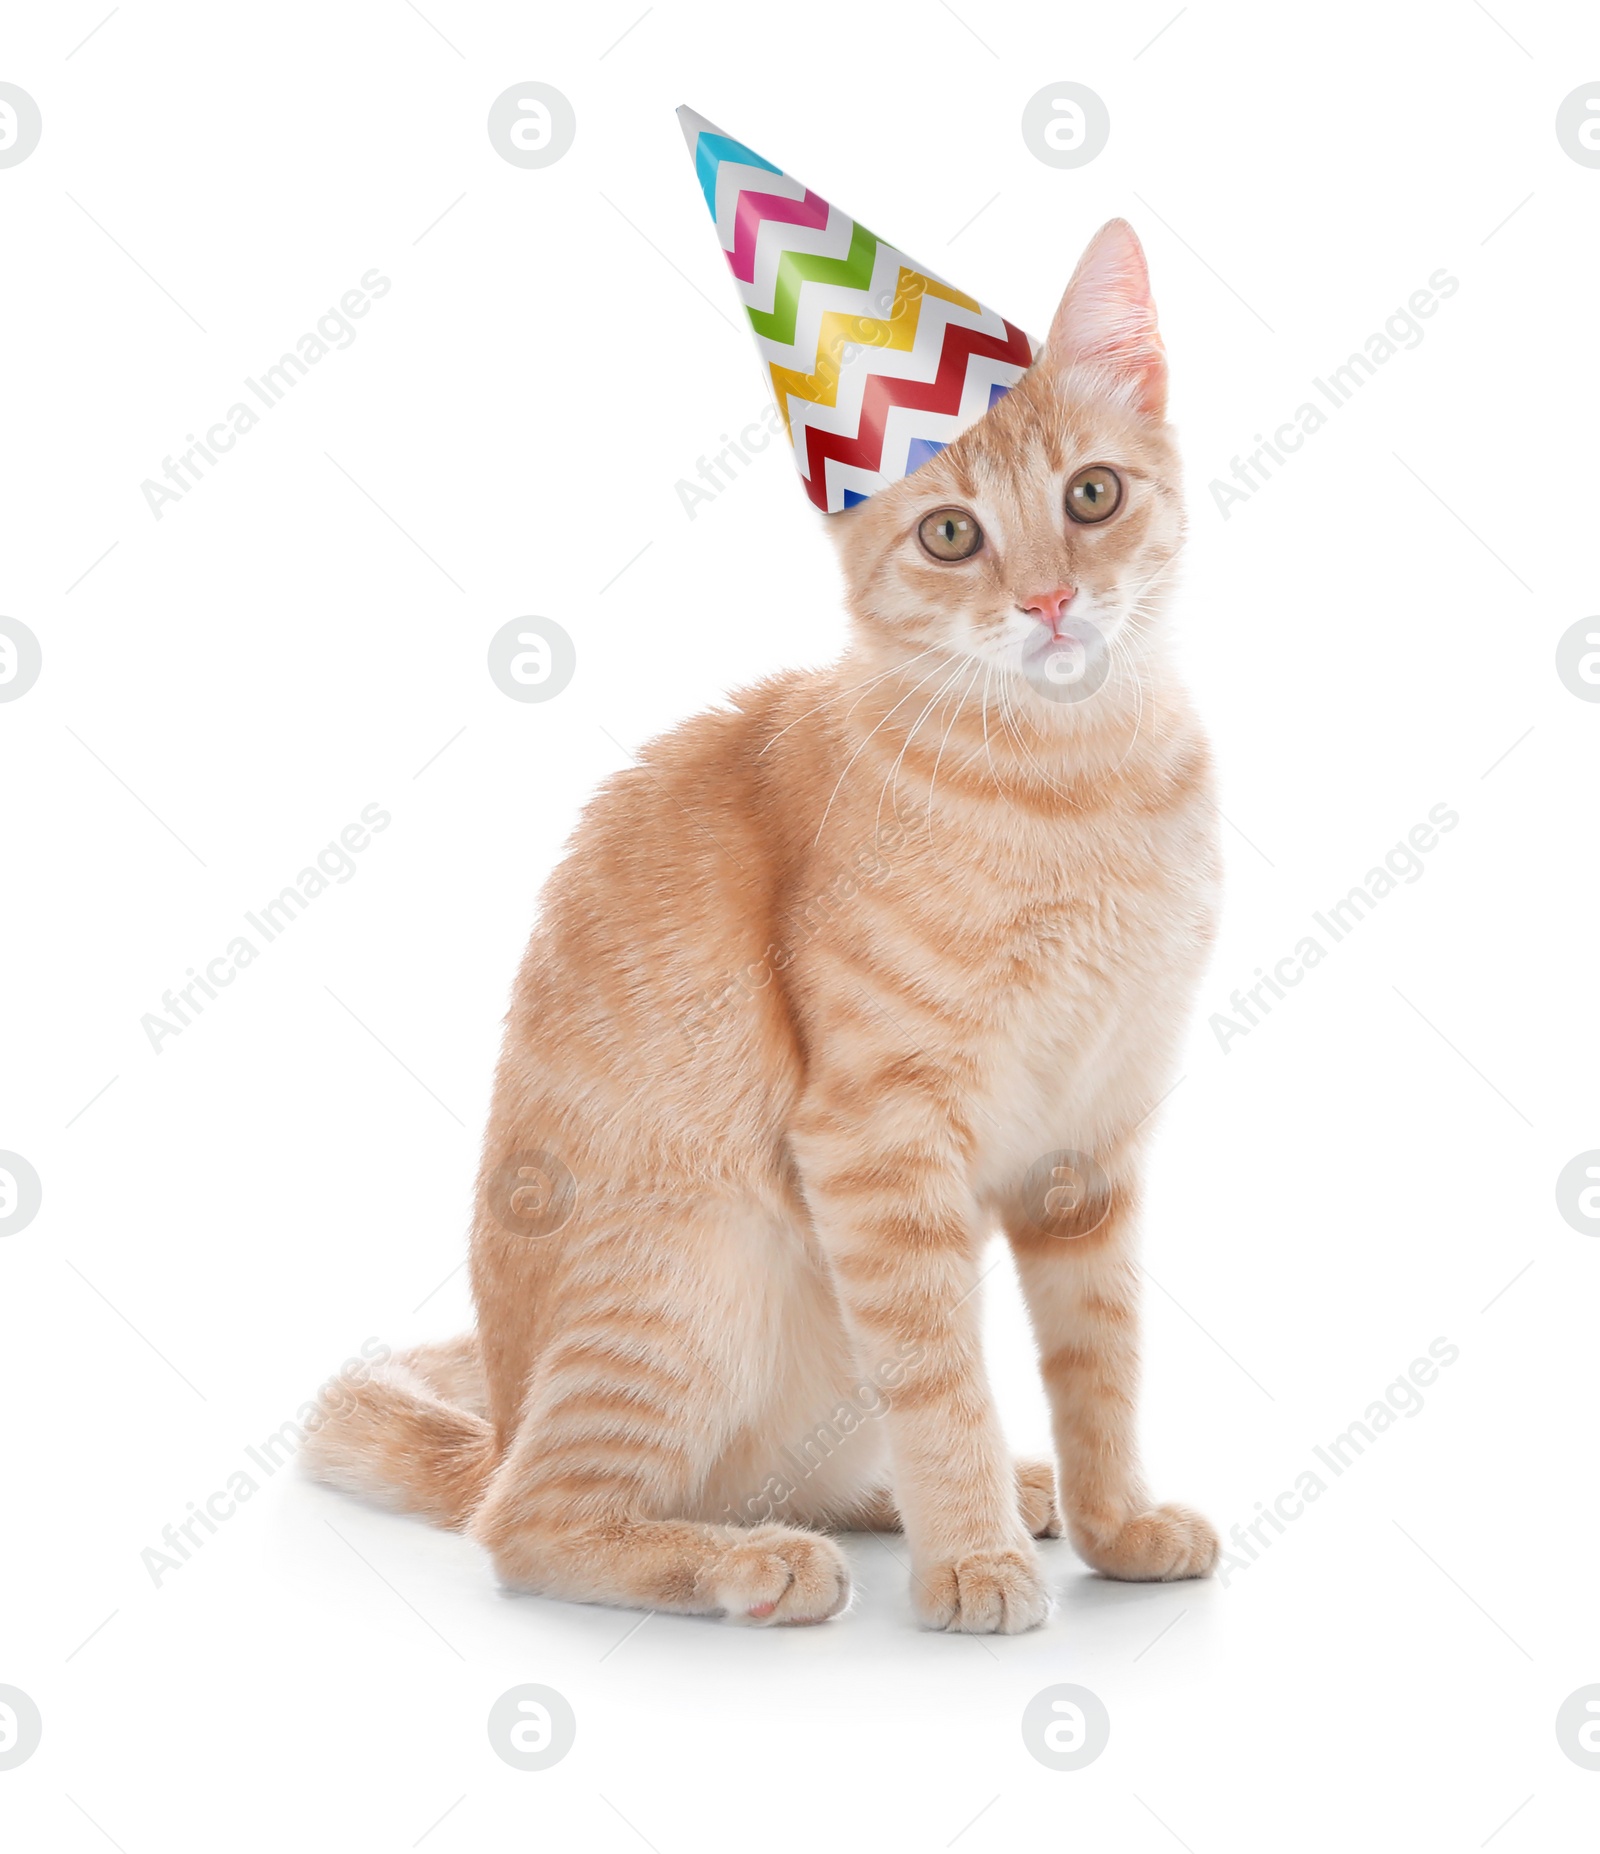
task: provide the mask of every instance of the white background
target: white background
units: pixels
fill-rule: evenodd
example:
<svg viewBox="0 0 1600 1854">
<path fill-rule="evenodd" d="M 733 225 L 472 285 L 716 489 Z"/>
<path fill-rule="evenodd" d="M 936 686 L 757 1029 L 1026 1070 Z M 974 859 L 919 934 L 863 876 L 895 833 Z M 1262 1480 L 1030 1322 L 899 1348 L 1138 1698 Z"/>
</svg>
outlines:
<svg viewBox="0 0 1600 1854">
<path fill-rule="evenodd" d="M 14 12 L 0 70 L 43 110 L 38 151 L 0 176 L 4 346 L 0 606 L 41 638 L 42 679 L 0 714 L 6 884 L 0 1142 L 38 1167 L 44 1210 L 0 1245 L 5 1561 L 0 1673 L 42 1709 L 42 1749 L 0 1780 L 0 1824 L 18 1849 L 563 1846 L 676 1853 L 716 1841 L 991 1850 L 1066 1838 L 1117 1848 L 1570 1848 L 1593 1822 L 1600 1781 L 1560 1752 L 1556 1707 L 1599 1674 L 1592 1427 L 1596 1245 L 1557 1215 L 1556 1174 L 1600 1139 L 1593 1080 L 1593 786 L 1599 713 L 1557 680 L 1556 640 L 1598 605 L 1593 570 L 1597 172 L 1557 144 L 1556 106 L 1600 69 L 1587 10 L 1553 5 L 1057 7 L 908 3 L 821 11 L 678 3 L 539 9 L 462 0 L 155 7 L 129 0 L 78 50 L 98 5 Z M 1158 1492 L 1248 1522 L 1440 1335 L 1461 1349 L 1426 1397 L 1229 1585 L 1114 1586 L 1049 1548 L 1058 1613 L 1025 1639 L 949 1639 L 913 1629 L 897 1539 L 851 1541 L 858 1603 L 825 1629 L 768 1633 L 499 1595 L 477 1548 L 278 1474 L 158 1589 L 139 1554 L 235 1473 L 360 1342 L 449 1335 L 471 1318 L 458 1261 L 501 1012 L 541 885 L 592 786 L 643 740 L 770 668 L 828 660 L 842 636 L 832 551 L 776 446 L 691 522 L 674 485 L 765 405 L 762 385 L 672 111 L 685 101 L 1037 335 L 1092 229 L 1125 213 L 1146 241 L 1169 351 L 1193 517 L 1174 623 L 1220 762 L 1229 878 L 1225 925 L 1158 1141 L 1148 1224 L 1147 1456 Z M 158 1056 L 139 1019 L 373 802 L 394 819 L 337 885 Z M 1268 1020 L 1222 1052 L 1206 1020 L 1441 802 L 1461 824 Z M 373 266 L 394 286 L 336 351 L 159 522 L 139 489 Z M 1281 473 L 1224 521 L 1207 488 L 1442 266 L 1461 288 Z M 485 673 L 488 637 L 529 612 L 557 619 L 577 640 L 577 678 L 550 704 L 512 703 Z M 578 1714 L 576 1749 L 544 1774 L 508 1769 L 484 1732 L 491 1702 L 525 1680 L 556 1686 Z M 1089 1685 L 1111 1711 L 1110 1748 L 1084 1772 L 1047 1771 L 1023 1747 L 1022 1707 L 1055 1681 Z M 1024 103 L 1056 79 L 1088 84 L 1110 108 L 1110 146 L 1084 169 L 1047 168 L 1021 140 Z M 572 99 L 578 138 L 552 168 L 509 166 L 484 131 L 492 99 L 530 79 Z M 1043 1446 L 1045 1420 L 1008 1268 L 990 1281 L 993 1372 L 1018 1447 Z"/>
</svg>

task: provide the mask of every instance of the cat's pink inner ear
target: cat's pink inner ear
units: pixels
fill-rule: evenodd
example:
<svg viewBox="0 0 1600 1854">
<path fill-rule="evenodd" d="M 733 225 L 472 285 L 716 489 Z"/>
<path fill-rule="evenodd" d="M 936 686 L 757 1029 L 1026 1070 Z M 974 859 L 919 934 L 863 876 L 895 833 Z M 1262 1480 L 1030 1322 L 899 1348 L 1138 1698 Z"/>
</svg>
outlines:
<svg viewBox="0 0 1600 1854">
<path fill-rule="evenodd" d="M 1046 352 L 1061 364 L 1090 366 L 1105 374 L 1111 390 L 1126 393 L 1140 410 L 1157 419 L 1165 415 L 1167 368 L 1142 247 L 1128 222 L 1116 218 L 1103 226 L 1088 246 L 1062 298 L 1047 338 Z"/>
</svg>

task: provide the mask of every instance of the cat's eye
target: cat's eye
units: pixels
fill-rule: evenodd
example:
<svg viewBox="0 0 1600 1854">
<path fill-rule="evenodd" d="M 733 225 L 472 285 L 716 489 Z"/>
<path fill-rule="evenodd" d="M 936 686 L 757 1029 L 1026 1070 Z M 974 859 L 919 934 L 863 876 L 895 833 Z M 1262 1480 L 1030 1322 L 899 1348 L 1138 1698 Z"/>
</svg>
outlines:
<svg viewBox="0 0 1600 1854">
<path fill-rule="evenodd" d="M 918 528 L 918 537 L 925 551 L 936 560 L 947 562 L 964 560 L 976 553 L 982 544 L 983 534 L 976 520 L 965 510 L 951 507 L 937 510 L 924 517 Z"/>
<path fill-rule="evenodd" d="M 1110 517 L 1120 505 L 1123 493 L 1121 480 L 1116 472 L 1105 466 L 1093 465 L 1078 471 L 1068 482 L 1066 496 L 1066 508 L 1070 519 L 1082 524 L 1098 523 Z"/>
</svg>

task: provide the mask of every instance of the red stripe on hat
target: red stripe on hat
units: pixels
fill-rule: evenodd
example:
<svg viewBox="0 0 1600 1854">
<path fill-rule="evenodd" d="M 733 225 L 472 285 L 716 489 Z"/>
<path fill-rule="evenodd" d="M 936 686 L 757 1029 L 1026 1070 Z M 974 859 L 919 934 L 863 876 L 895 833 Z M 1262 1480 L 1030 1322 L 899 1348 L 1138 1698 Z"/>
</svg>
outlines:
<svg viewBox="0 0 1600 1854">
<path fill-rule="evenodd" d="M 866 386 L 856 436 L 806 427 L 807 493 L 815 505 L 827 512 L 826 461 L 830 458 L 874 472 L 881 464 L 888 414 L 896 405 L 946 415 L 959 414 L 966 383 L 968 363 L 973 357 L 1006 361 L 1026 369 L 1034 358 L 1028 337 L 1002 317 L 1006 340 L 954 324 L 947 325 L 937 376 L 930 382 L 875 374 Z"/>
</svg>

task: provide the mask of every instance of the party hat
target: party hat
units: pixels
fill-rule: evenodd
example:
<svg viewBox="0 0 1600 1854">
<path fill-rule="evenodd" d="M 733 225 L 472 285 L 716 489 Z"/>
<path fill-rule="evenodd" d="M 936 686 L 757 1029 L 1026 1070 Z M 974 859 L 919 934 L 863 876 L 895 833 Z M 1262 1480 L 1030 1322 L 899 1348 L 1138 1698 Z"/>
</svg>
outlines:
<svg viewBox="0 0 1600 1854">
<path fill-rule="evenodd" d="M 1012 323 L 949 284 L 687 107 L 678 111 L 701 187 L 743 304 L 807 493 L 818 508 L 834 513 L 911 474 L 989 409 L 1031 365 L 1036 345 Z"/>
</svg>

